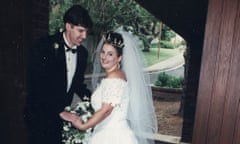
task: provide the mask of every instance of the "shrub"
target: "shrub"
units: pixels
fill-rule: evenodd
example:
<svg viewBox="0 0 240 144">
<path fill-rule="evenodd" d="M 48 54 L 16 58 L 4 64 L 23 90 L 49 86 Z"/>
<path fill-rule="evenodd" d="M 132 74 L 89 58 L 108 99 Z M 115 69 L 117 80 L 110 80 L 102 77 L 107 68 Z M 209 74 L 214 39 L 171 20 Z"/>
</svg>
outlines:
<svg viewBox="0 0 240 144">
<path fill-rule="evenodd" d="M 182 88 L 183 84 L 183 79 L 184 81 L 183 77 L 176 77 L 169 75 L 164 72 L 160 73 L 159 72 L 157 80 L 154 83 L 155 86 L 165 87 L 172 88 Z"/>
<path fill-rule="evenodd" d="M 163 48 L 174 49 L 175 47 L 175 45 L 169 41 L 161 41 L 160 43 L 160 47 Z"/>
<path fill-rule="evenodd" d="M 160 45 L 161 48 L 172 49 L 177 48 L 178 45 L 174 45 L 171 41 L 162 41 L 161 40 Z M 151 43 L 151 46 L 149 47 L 154 48 L 159 48 L 159 44 L 157 43 Z"/>
<path fill-rule="evenodd" d="M 157 43 L 151 43 L 151 46 L 149 47 L 154 48 L 159 48 L 159 44 Z"/>
</svg>

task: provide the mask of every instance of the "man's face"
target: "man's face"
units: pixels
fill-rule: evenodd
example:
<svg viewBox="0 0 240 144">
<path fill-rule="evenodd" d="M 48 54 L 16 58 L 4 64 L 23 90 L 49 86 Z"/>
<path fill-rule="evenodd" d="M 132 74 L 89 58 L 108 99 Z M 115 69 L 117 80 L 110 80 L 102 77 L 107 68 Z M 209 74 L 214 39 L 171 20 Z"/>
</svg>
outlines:
<svg viewBox="0 0 240 144">
<path fill-rule="evenodd" d="M 87 31 L 88 29 L 84 27 L 80 26 L 73 25 L 68 23 L 66 23 L 66 31 L 67 35 L 66 36 L 69 43 L 71 47 L 74 46 L 79 46 L 84 39 L 86 39 L 87 35 Z"/>
</svg>

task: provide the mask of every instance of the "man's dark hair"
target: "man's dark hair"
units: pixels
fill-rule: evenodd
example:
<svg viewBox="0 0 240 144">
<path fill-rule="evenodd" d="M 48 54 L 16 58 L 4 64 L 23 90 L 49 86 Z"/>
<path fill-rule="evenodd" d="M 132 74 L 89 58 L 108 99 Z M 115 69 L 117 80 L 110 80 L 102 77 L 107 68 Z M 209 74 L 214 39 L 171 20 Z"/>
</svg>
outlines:
<svg viewBox="0 0 240 144">
<path fill-rule="evenodd" d="M 64 24 L 67 23 L 67 22 L 77 26 L 82 26 L 86 28 L 91 28 L 93 24 L 91 17 L 89 15 L 87 10 L 80 5 L 75 5 L 71 7 L 71 8 L 67 10 L 63 18 Z"/>
</svg>

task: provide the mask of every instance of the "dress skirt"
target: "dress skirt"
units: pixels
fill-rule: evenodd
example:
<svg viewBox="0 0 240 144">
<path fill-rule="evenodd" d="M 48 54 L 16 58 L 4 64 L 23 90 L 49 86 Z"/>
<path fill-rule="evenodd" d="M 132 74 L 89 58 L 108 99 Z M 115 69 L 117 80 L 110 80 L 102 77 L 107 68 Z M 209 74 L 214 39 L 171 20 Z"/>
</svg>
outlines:
<svg viewBox="0 0 240 144">
<path fill-rule="evenodd" d="M 90 144 L 137 144 L 137 140 L 134 134 L 125 121 L 121 121 L 114 124 L 115 125 L 103 126 L 105 127 L 100 126 L 95 128 L 92 136 L 90 140 Z"/>
</svg>

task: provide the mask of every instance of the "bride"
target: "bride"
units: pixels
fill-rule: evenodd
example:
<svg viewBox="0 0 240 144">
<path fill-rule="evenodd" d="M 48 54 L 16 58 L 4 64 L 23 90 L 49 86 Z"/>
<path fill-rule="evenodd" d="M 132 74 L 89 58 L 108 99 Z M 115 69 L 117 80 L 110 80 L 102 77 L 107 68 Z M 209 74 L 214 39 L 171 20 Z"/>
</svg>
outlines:
<svg viewBox="0 0 240 144">
<path fill-rule="evenodd" d="M 94 131 L 90 140 L 90 144 L 152 144 L 154 141 L 151 136 L 157 132 L 157 122 L 153 104 L 148 74 L 144 73 L 144 67 L 137 43 L 137 40 L 130 34 L 120 29 L 115 32 L 110 32 L 105 35 L 99 44 L 97 51 L 98 55 L 94 63 L 94 71 L 92 81 L 93 87 L 95 90 L 91 98 L 91 103 L 95 111 L 92 117 L 87 122 L 83 123 L 80 117 L 74 113 L 64 112 L 60 112 L 60 117 L 65 120 L 71 122 L 73 126 L 81 130 L 85 130 L 94 126 Z M 103 68 L 105 72 L 105 76 L 99 83 L 99 76 L 101 72 L 101 68 Z"/>
</svg>

